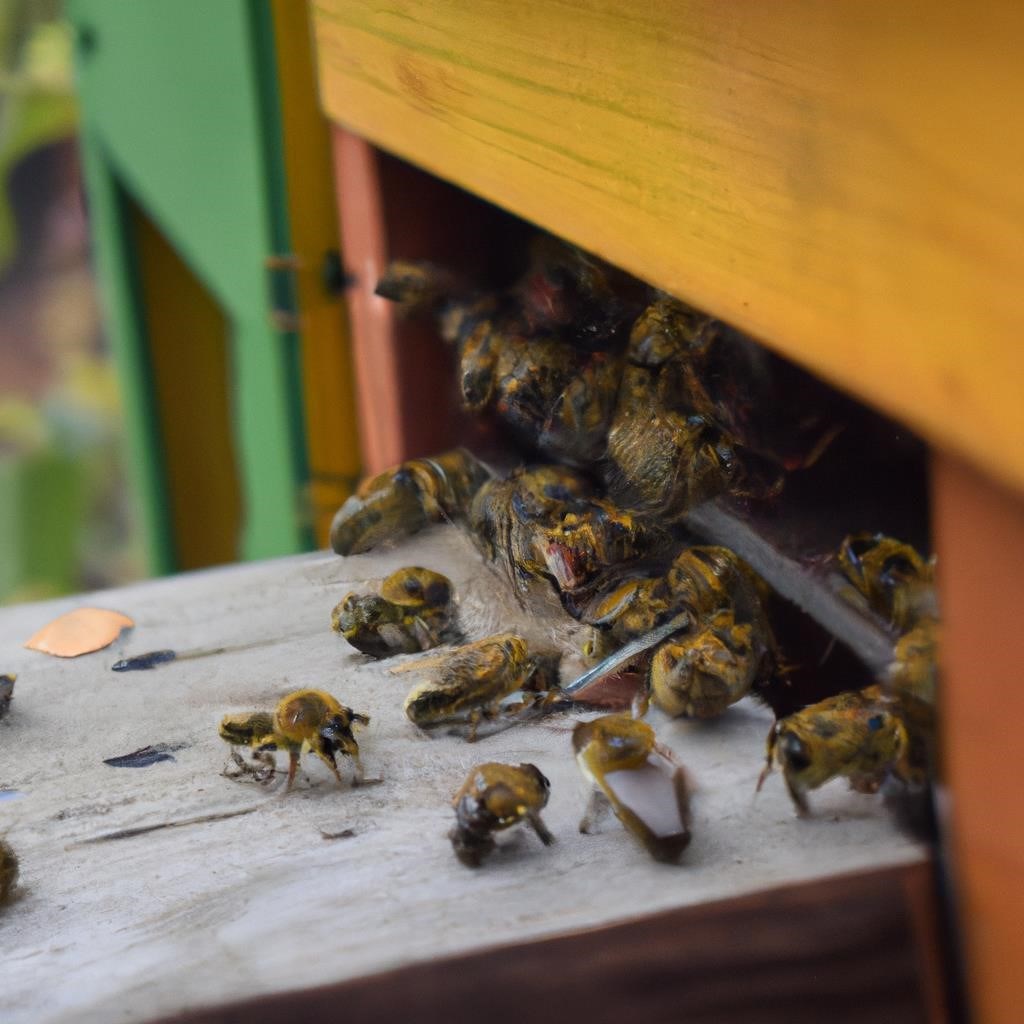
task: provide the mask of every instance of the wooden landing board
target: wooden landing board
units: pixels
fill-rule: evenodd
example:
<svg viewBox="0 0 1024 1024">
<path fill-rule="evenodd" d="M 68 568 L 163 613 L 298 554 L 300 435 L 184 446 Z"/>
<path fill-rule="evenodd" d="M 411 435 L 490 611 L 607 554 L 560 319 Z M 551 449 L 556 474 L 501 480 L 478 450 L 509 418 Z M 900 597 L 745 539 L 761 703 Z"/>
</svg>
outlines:
<svg viewBox="0 0 1024 1024">
<path fill-rule="evenodd" d="M 922 850 L 896 832 L 875 799 L 832 785 L 813 795 L 816 817 L 797 820 L 777 776 L 754 798 L 770 717 L 756 706 L 741 704 L 715 724 L 654 720 L 660 737 L 688 765 L 696 780 L 694 840 L 681 867 L 654 864 L 613 820 L 595 837 L 576 831 L 586 798 L 571 755 L 568 716 L 522 725 L 471 745 L 455 738 L 426 738 L 405 720 L 400 703 L 414 680 L 350 651 L 328 628 L 329 609 L 350 589 L 409 563 L 447 571 L 461 596 L 464 625 L 473 637 L 515 626 L 548 641 L 561 636 L 549 607 L 539 619 L 514 608 L 499 581 L 455 530 L 439 528 L 389 552 L 343 559 L 322 553 L 177 577 L 92 595 L 89 602 L 131 613 L 138 625 L 111 648 L 77 660 L 57 661 L 19 646 L 37 627 L 82 599 L 16 607 L 0 611 L 0 671 L 19 673 L 12 710 L 0 726 L 0 788 L 24 794 L 0 800 L 0 830 L 21 855 L 21 895 L 0 913 L 0 1017 L 6 1024 L 135 1021 L 339 982 L 513 942 L 520 943 L 847 872 L 921 862 Z M 287 796 L 222 777 L 227 751 L 215 730 L 223 713 L 272 707 L 279 696 L 302 685 L 323 688 L 373 718 L 361 741 L 368 776 L 384 781 L 355 791 L 339 789 L 322 765 L 305 762 L 296 790 Z M 486 759 L 535 762 L 553 782 L 546 820 L 558 843 L 546 850 L 529 835 L 511 835 L 479 873 L 458 865 L 445 838 L 452 816 L 448 801 L 471 765 Z M 117 658 L 153 649 L 207 647 L 257 640 L 264 646 L 125 675 L 109 671 Z M 83 845 L 102 833 L 251 808 L 239 817 Z M 170 761 L 136 769 L 109 767 L 103 760 L 160 742 L 180 746 Z"/>
<path fill-rule="evenodd" d="M 1024 6 L 1007 1 L 976 5 L 918 0 L 868 9 L 857 0 L 725 4 L 702 0 L 626 5 L 610 0 L 507 4 L 493 0 L 409 0 L 381 5 L 362 0 L 313 0 L 322 98 L 329 117 L 376 143 L 541 225 L 723 318 L 912 426 L 940 446 L 955 449 L 1018 489 L 1024 486 L 1024 348 L 1018 342 L 1024 322 L 1024 188 L 1021 177 L 1023 135 L 1012 130 L 1024 97 L 1017 42 L 1024 33 Z"/>
</svg>

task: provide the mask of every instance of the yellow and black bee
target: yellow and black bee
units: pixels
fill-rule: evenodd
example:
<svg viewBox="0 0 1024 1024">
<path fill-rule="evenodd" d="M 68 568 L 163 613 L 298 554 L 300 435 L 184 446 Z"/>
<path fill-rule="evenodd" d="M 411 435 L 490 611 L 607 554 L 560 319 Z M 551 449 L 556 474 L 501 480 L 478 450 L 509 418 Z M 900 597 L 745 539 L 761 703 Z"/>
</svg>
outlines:
<svg viewBox="0 0 1024 1024">
<path fill-rule="evenodd" d="M 801 817 L 810 813 L 806 794 L 836 777 L 846 777 L 857 792 L 875 793 L 890 775 L 908 783 L 913 778 L 909 758 L 909 739 L 898 707 L 885 698 L 880 687 L 872 686 L 859 691 L 846 692 L 819 702 L 778 721 L 770 730 L 767 746 L 767 761 L 758 783 L 759 790 L 776 762 L 779 766 L 790 795 Z"/>
<path fill-rule="evenodd" d="M 579 826 L 581 832 L 591 833 L 609 806 L 625 828 L 640 841 L 655 860 L 673 863 L 678 862 L 691 840 L 690 787 L 687 775 L 668 750 L 657 743 L 653 729 L 646 723 L 624 714 L 615 714 L 578 724 L 573 731 L 573 746 L 580 771 L 593 787 L 589 804 Z"/>
<path fill-rule="evenodd" d="M 289 753 L 287 790 L 292 788 L 301 753 L 308 749 L 317 755 L 332 771 L 339 783 L 344 784 L 335 759 L 337 754 L 350 758 L 354 764 L 353 785 L 359 785 L 363 776 L 359 747 L 353 733 L 354 727 L 369 725 L 368 717 L 340 704 L 333 696 L 322 691 L 307 689 L 294 692 L 283 697 L 272 714 L 261 712 L 225 716 L 220 725 L 220 736 L 233 746 L 249 746 L 258 765 L 250 769 L 233 751 L 233 758 L 241 770 L 255 775 L 259 781 L 266 781 L 273 773 L 273 751 L 283 750 Z"/>
<path fill-rule="evenodd" d="M 530 826 L 544 845 L 549 845 L 555 840 L 539 816 L 549 800 L 550 783 L 535 765 L 526 763 L 516 766 L 492 762 L 478 765 L 472 768 L 453 800 L 457 825 L 448 833 L 456 856 L 465 866 L 478 867 L 495 846 L 494 833 L 524 822 Z"/>
<path fill-rule="evenodd" d="M 861 533 L 849 536 L 842 542 L 836 558 L 840 572 L 873 611 L 901 633 L 909 631 L 922 617 L 935 617 L 934 560 L 926 560 L 910 545 L 882 534 Z"/>
<path fill-rule="evenodd" d="M 343 555 L 358 554 L 369 550 L 383 542 L 416 533 L 432 522 L 463 518 L 476 491 L 490 475 L 486 468 L 465 449 L 456 449 L 431 458 L 410 460 L 365 481 L 337 512 L 332 523 L 330 539 L 333 551 Z"/>
<path fill-rule="evenodd" d="M 468 740 L 475 741 L 480 721 L 495 719 L 503 711 L 502 702 L 520 691 L 532 695 L 519 706 L 504 710 L 504 714 L 513 715 L 533 706 L 558 684 L 558 656 L 531 653 L 527 641 L 516 634 L 502 633 L 467 644 L 439 658 L 432 658 L 413 666 L 432 670 L 432 677 L 415 687 L 407 696 L 404 707 L 409 720 L 421 728 L 456 722 L 468 724 Z"/>
<path fill-rule="evenodd" d="M 433 648 L 453 637 L 455 629 L 455 604 L 452 583 L 445 575 L 420 567 L 404 567 L 387 577 L 381 585 L 379 594 L 365 594 L 349 593 L 333 610 L 331 620 L 333 629 L 361 652 L 380 658 L 399 653 L 412 653 Z"/>
<path fill-rule="evenodd" d="M 779 657 L 764 605 L 767 589 L 758 576 L 731 550 L 717 546 L 696 546 L 683 549 L 665 571 L 643 575 L 620 582 L 590 605 L 577 611 L 581 620 L 595 627 L 595 636 L 587 652 L 601 658 L 685 613 L 686 624 L 646 655 L 648 689 L 653 702 L 669 715 L 705 718 L 717 716 L 748 693 L 768 687 L 779 669 Z"/>
</svg>

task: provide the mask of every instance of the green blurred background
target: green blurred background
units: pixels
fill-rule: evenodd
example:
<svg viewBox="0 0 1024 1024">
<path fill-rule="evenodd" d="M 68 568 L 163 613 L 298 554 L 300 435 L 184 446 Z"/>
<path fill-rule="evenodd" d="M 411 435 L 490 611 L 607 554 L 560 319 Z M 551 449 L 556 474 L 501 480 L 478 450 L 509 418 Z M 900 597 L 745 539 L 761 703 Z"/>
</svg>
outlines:
<svg viewBox="0 0 1024 1024">
<path fill-rule="evenodd" d="M 0 5 L 0 604 L 113 585 L 144 575 L 145 562 L 125 483 L 122 454 L 122 427 L 115 370 L 103 337 L 89 254 L 89 243 L 76 142 L 76 107 L 73 92 L 72 35 L 58 0 L 1 0 Z"/>
</svg>

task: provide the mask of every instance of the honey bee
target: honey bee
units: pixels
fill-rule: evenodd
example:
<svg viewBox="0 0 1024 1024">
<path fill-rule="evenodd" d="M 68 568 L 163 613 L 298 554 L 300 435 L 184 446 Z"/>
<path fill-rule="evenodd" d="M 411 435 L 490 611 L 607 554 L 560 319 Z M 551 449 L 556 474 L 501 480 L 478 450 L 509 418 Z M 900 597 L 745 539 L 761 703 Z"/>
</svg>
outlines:
<svg viewBox="0 0 1024 1024">
<path fill-rule="evenodd" d="M 545 846 L 554 843 L 554 838 L 541 819 L 540 813 L 549 801 L 550 783 L 535 765 L 526 763 L 515 766 L 493 762 L 474 766 L 452 801 L 457 823 L 449 834 L 455 854 L 462 863 L 469 867 L 478 867 L 495 846 L 493 834 L 521 822 L 527 823 Z"/>
<path fill-rule="evenodd" d="M 2 719 L 8 711 L 13 698 L 13 692 L 17 676 L 12 674 L 0 675 L 0 719 Z"/>
<path fill-rule="evenodd" d="M 376 291 L 409 310 L 418 308 L 436 315 L 442 337 L 457 350 L 462 405 L 470 412 L 492 411 L 511 432 L 547 455 L 578 465 L 586 465 L 602 456 L 622 373 L 622 346 L 624 327 L 635 313 L 635 304 L 618 296 L 626 279 L 595 259 L 549 237 L 534 245 L 534 260 L 521 282 L 505 293 L 488 296 L 442 296 L 454 283 L 429 264 L 397 263 L 388 268 Z"/>
<path fill-rule="evenodd" d="M 719 715 L 753 689 L 765 687 L 776 674 L 780 660 L 764 606 L 767 589 L 763 581 L 731 549 L 715 546 L 692 546 L 680 552 L 665 572 L 641 576 L 621 582 L 585 609 L 577 609 L 580 618 L 597 630 L 585 653 L 600 658 L 645 635 L 684 612 L 688 613 L 688 627 L 660 643 L 650 658 L 646 686 L 653 702 L 669 715 L 705 718 Z"/>
<path fill-rule="evenodd" d="M 363 482 L 355 494 L 346 501 L 335 515 L 331 529 L 331 547 L 337 554 L 346 555 L 365 552 L 387 540 L 414 534 L 432 522 L 464 518 L 473 494 L 490 475 L 486 467 L 464 449 L 455 449 L 432 458 L 410 460 Z"/>
<path fill-rule="evenodd" d="M 581 832 L 591 833 L 609 805 L 626 829 L 640 841 L 655 860 L 672 863 L 679 861 L 691 838 L 690 787 L 685 771 L 675 761 L 670 751 L 657 743 L 653 729 L 646 723 L 624 714 L 614 714 L 576 725 L 573 734 L 573 746 L 580 771 L 593 788 L 589 804 L 579 826 Z"/>
<path fill-rule="evenodd" d="M 914 782 L 921 783 L 934 771 L 937 753 L 936 744 L 936 721 L 937 653 L 939 638 L 938 621 L 931 617 L 923 619 L 897 641 L 894 659 L 882 684 L 883 691 L 891 698 L 899 710 L 909 738 L 908 758 Z"/>
<path fill-rule="evenodd" d="M 934 560 L 925 560 L 912 546 L 881 534 L 862 533 L 849 536 L 842 542 L 837 557 L 838 566 L 843 576 L 865 600 L 870 608 L 902 633 L 912 628 L 922 616 L 934 616 Z"/>
<path fill-rule="evenodd" d="M 525 638 L 511 633 L 502 633 L 467 644 L 437 659 L 430 659 L 416 667 L 436 667 L 436 676 L 416 686 L 407 696 L 404 706 L 408 718 L 420 728 L 464 720 L 469 724 L 468 740 L 475 741 L 480 721 L 494 719 L 502 709 L 502 700 L 522 690 L 534 696 L 504 713 L 513 715 L 533 706 L 541 699 L 539 695 L 551 691 L 558 683 L 558 656 L 543 654 L 531 654 Z"/>
<path fill-rule="evenodd" d="M 656 649 L 651 662 L 648 679 L 653 703 L 672 717 L 715 718 L 751 691 L 754 685 L 770 674 L 770 644 L 757 622 L 738 623 L 733 609 L 722 609 L 700 623 L 694 630 L 666 640 Z"/>
<path fill-rule="evenodd" d="M 728 489 L 739 474 L 739 462 L 733 443 L 709 414 L 713 405 L 696 383 L 700 380 L 693 370 L 693 361 L 712 347 L 722 324 L 667 296 L 659 297 L 641 314 L 632 328 L 616 408 L 607 434 L 606 477 L 613 499 L 648 515 L 678 520 L 688 509 Z"/>
<path fill-rule="evenodd" d="M 631 515 L 595 495 L 593 483 L 579 473 L 566 467 L 544 465 L 519 469 L 503 480 L 491 480 L 481 487 L 472 503 L 469 522 L 474 538 L 488 559 L 501 559 L 514 586 L 518 591 L 530 577 L 550 579 L 560 593 L 579 589 L 613 567 L 637 557 L 647 544 L 647 533 Z"/>
<path fill-rule="evenodd" d="M 252 749 L 256 766 L 247 766 L 233 750 L 233 759 L 242 771 L 256 776 L 258 781 L 268 781 L 274 770 L 273 751 L 280 749 L 289 752 L 289 766 L 286 790 L 292 789 L 302 750 L 309 749 L 328 765 L 339 783 L 343 783 L 336 761 L 337 754 L 351 758 L 354 764 L 353 785 L 358 785 L 363 777 L 358 744 L 353 734 L 353 727 L 369 725 L 369 718 L 342 705 L 331 695 L 318 690 L 306 689 L 294 692 L 282 698 L 272 715 L 262 712 L 225 716 L 220 725 L 220 736 L 234 746 L 247 745 Z"/>
<path fill-rule="evenodd" d="M 421 567 L 407 567 L 397 570 L 382 582 L 379 595 L 349 593 L 334 609 L 331 616 L 332 628 L 361 652 L 379 658 L 398 653 L 412 653 L 436 647 L 448 637 L 454 628 L 455 606 L 451 581 L 443 575 Z"/>
<path fill-rule="evenodd" d="M 776 761 L 782 771 L 785 783 L 799 815 L 804 817 L 810 813 L 806 794 L 836 777 L 847 777 L 853 790 L 873 794 L 890 775 L 904 782 L 912 781 L 913 775 L 908 759 L 909 739 L 898 708 L 886 698 L 878 685 L 844 693 L 823 700 L 776 722 L 769 733 L 767 744 L 767 760 L 756 787 L 759 791 Z"/>
</svg>

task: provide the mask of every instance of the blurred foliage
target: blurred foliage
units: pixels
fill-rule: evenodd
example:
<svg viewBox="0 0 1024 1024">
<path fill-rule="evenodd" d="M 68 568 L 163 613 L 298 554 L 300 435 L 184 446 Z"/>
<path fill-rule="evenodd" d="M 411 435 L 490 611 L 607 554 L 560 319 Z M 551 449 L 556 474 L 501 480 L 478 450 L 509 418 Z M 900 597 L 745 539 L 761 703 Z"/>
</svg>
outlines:
<svg viewBox="0 0 1024 1024">
<path fill-rule="evenodd" d="M 61 20 L 59 0 L 0 0 L 0 603 L 48 597 L 65 592 L 113 584 L 141 575 L 141 553 L 128 509 L 121 459 L 122 427 L 115 370 L 103 341 L 94 283 L 88 262 L 88 244 L 74 142 L 75 104 L 72 88 L 72 49 L 70 28 Z"/>
<path fill-rule="evenodd" d="M 41 146 L 71 134 L 77 117 L 71 78 L 72 37 L 70 27 L 59 19 L 59 4 L 51 0 L 4 0 L 0 5 L 0 184 L 0 272 L 8 265 L 16 247 L 15 222 L 7 195 L 6 183 L 11 169 L 24 155 Z"/>
</svg>

